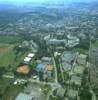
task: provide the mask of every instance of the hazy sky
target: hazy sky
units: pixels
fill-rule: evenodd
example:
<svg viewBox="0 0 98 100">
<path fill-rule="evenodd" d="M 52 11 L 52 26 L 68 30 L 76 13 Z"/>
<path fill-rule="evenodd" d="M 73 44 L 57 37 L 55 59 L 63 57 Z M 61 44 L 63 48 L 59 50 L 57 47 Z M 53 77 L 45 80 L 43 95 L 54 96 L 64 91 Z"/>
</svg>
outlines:
<svg viewBox="0 0 98 100">
<path fill-rule="evenodd" d="M 64 2 L 62 1 L 66 2 L 64 1 L 69 2 L 75 2 L 73 1 L 78 2 L 82 2 L 80 1 L 85 2 L 96 1 L 94 0 L 0 0 L 0 2 L 4 2 L 7 3 L 5 2 L 16 3 L 21 3 L 34 2 L 38 3 L 45 2 L 50 2 L 48 1 L 53 2 L 60 2 L 58 1 L 62 2 L 60 1 Z"/>
</svg>

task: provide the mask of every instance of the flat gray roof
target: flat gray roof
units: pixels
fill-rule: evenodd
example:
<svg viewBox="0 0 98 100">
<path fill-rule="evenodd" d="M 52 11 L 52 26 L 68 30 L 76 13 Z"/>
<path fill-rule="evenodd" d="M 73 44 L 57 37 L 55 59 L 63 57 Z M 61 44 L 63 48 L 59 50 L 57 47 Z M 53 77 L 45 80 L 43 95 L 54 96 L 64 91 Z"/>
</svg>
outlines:
<svg viewBox="0 0 98 100">
<path fill-rule="evenodd" d="M 15 100 L 32 100 L 33 98 L 33 96 L 23 93 L 20 93 L 16 98 Z"/>
</svg>

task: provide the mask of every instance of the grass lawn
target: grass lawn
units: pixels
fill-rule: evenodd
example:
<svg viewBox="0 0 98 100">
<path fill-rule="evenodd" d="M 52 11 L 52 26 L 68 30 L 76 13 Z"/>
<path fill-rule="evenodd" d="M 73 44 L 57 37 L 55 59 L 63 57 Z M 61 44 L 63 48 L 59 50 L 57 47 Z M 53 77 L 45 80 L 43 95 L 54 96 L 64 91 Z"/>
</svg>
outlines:
<svg viewBox="0 0 98 100">
<path fill-rule="evenodd" d="M 1 35 L 0 36 L 0 43 L 16 43 L 20 41 L 21 40 L 19 36 L 13 36 L 7 35 L 9 36 Z"/>
<path fill-rule="evenodd" d="M 17 86 L 13 85 L 9 87 L 5 93 L 2 98 L 2 100 L 15 100 L 16 97 L 19 93 L 23 91 L 23 85 Z"/>
<path fill-rule="evenodd" d="M 13 64 L 15 56 L 13 49 L 14 45 L 0 45 L 0 66 L 7 66 Z"/>
<path fill-rule="evenodd" d="M 63 100 L 57 97 L 50 97 L 49 100 Z"/>
<path fill-rule="evenodd" d="M 98 39 L 96 42 L 91 45 L 94 47 L 98 47 Z"/>
<path fill-rule="evenodd" d="M 18 84 L 18 86 L 14 85 L 13 84 L 13 80 L 11 79 L 4 78 L 0 78 L 0 93 L 1 99 L 0 100 L 15 100 L 16 96 L 22 91 L 23 91 L 23 87 L 25 86 L 21 85 L 19 86 Z"/>
<path fill-rule="evenodd" d="M 10 44 L 1 44 L 0 42 L 0 66 L 3 67 L 8 67 L 10 65 L 14 66 L 12 67 L 19 65 L 19 64 L 24 58 L 27 54 L 28 53 L 24 53 L 24 54 L 19 56 L 17 62 L 15 59 L 16 55 L 14 49 L 13 51 L 14 45 Z"/>
<path fill-rule="evenodd" d="M 87 54 L 88 52 L 88 50 L 80 48 L 74 48 L 73 50 L 76 52 L 81 52 L 79 53 Z"/>
<path fill-rule="evenodd" d="M 10 84 L 13 80 L 12 79 L 0 78 L 0 95 L 3 95 L 7 88 L 8 86 L 9 88 Z"/>
</svg>

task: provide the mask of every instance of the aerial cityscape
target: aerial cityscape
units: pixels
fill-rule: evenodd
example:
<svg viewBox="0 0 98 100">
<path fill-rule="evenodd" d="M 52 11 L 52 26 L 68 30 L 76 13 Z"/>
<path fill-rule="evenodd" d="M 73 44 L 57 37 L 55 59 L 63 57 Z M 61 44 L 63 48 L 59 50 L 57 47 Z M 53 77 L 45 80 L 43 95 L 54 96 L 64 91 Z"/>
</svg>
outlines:
<svg viewBox="0 0 98 100">
<path fill-rule="evenodd" d="M 1 0 L 0 3 L 0 100 L 98 100 L 98 41 L 98 0 L 86 0 L 88 1 L 82 0 L 54 0 L 52 3 L 52 0 L 45 0 L 48 2 L 44 2 L 44 0 L 27 0 L 20 1 L 18 0 Z"/>
</svg>

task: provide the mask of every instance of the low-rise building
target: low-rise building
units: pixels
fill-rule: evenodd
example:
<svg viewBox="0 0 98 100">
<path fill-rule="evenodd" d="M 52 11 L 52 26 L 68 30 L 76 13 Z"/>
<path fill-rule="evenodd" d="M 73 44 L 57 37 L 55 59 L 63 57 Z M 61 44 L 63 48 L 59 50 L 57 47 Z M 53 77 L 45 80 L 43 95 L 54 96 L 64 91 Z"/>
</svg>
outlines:
<svg viewBox="0 0 98 100">
<path fill-rule="evenodd" d="M 50 57 L 42 57 L 41 61 L 44 63 L 50 64 L 54 63 L 52 61 L 52 58 Z"/>
<path fill-rule="evenodd" d="M 43 76 L 47 77 L 45 76 L 50 77 L 51 77 L 52 73 L 52 72 L 54 68 L 52 64 L 46 64 L 40 63 L 42 64 L 38 64 L 36 68 L 37 73 L 38 72 L 42 72 L 43 74 Z"/>
<path fill-rule="evenodd" d="M 19 93 L 15 100 L 33 100 L 33 96 L 32 96 L 28 94 L 23 93 Z"/>
<path fill-rule="evenodd" d="M 90 61 L 90 80 L 91 86 L 95 91 L 96 95 L 98 95 L 98 91 L 97 93 L 98 87 L 98 39 L 93 45 L 92 43 L 92 47 L 90 49 L 90 55 L 89 53 Z"/>
<path fill-rule="evenodd" d="M 24 58 L 23 63 L 25 64 L 29 64 L 31 60 L 32 60 L 35 55 L 34 53 L 30 53 Z"/>
<path fill-rule="evenodd" d="M 32 58 L 28 57 L 25 57 L 24 62 L 29 63 L 30 62 Z"/>
<path fill-rule="evenodd" d="M 39 88 L 41 87 L 35 84 L 29 83 L 31 84 L 26 85 L 28 86 L 24 88 L 24 93 L 29 95 L 33 96 L 33 99 L 31 100 L 45 100 L 45 96 L 41 88 Z M 23 100 L 25 100 L 24 98 Z"/>
<path fill-rule="evenodd" d="M 71 64 L 64 62 L 62 64 L 62 68 L 64 72 L 66 72 L 70 71 L 72 66 L 71 65 Z"/>
<path fill-rule="evenodd" d="M 29 46 L 29 42 L 25 40 L 25 41 L 22 42 L 22 47 L 28 47 Z"/>
<path fill-rule="evenodd" d="M 46 69 L 47 73 L 46 71 L 48 77 L 51 77 L 53 72 L 54 67 L 53 66 L 52 64 L 46 64 L 45 67 L 46 65 Z"/>
<path fill-rule="evenodd" d="M 74 84 L 78 86 L 82 86 L 81 85 L 82 80 L 81 77 L 74 75 L 71 77 L 70 84 Z"/>
<path fill-rule="evenodd" d="M 32 39 L 29 43 L 31 44 L 33 48 L 38 49 L 38 46 Z"/>
<path fill-rule="evenodd" d="M 67 36 L 68 41 L 67 39 L 67 43 L 66 46 L 69 47 L 73 47 L 79 44 L 80 41 L 79 38 L 75 37 L 76 36 L 71 36 L 69 33 Z"/>
<path fill-rule="evenodd" d="M 32 58 L 36 55 L 33 53 L 29 53 L 27 56 L 31 58 Z"/>
<path fill-rule="evenodd" d="M 57 91 L 56 95 L 59 97 L 64 97 L 66 90 L 67 89 L 62 88 L 58 88 Z"/>
<path fill-rule="evenodd" d="M 76 65 L 73 71 L 75 74 L 82 75 L 83 73 L 85 68 L 82 66 L 80 66 Z"/>
<path fill-rule="evenodd" d="M 47 64 L 46 67 L 47 71 L 52 71 L 54 68 L 52 64 Z"/>
<path fill-rule="evenodd" d="M 78 92 L 78 91 L 70 89 L 67 91 L 67 95 L 69 99 L 70 100 L 77 100 Z"/>
<path fill-rule="evenodd" d="M 67 72 L 71 70 L 72 69 L 72 65 L 76 57 L 76 53 L 71 51 L 66 51 L 66 53 L 65 51 L 61 57 L 61 64 L 63 71 Z"/>
<path fill-rule="evenodd" d="M 66 51 L 63 55 L 61 59 L 62 62 L 66 62 L 70 64 L 72 64 L 76 56 L 76 53 L 75 53 L 71 51 Z"/>
<path fill-rule="evenodd" d="M 60 56 L 62 54 L 58 52 L 55 52 L 54 55 L 54 57 Z"/>
<path fill-rule="evenodd" d="M 50 39 L 50 35 L 46 36 L 45 35 L 44 40 L 47 41 Z"/>
<path fill-rule="evenodd" d="M 77 59 L 77 63 L 81 65 L 85 65 L 86 63 L 86 61 L 87 55 L 83 54 L 80 54 Z"/>
<path fill-rule="evenodd" d="M 36 71 L 38 72 L 42 72 L 45 73 L 43 72 L 47 69 L 45 69 L 45 65 L 43 64 L 38 64 L 36 68 Z"/>
<path fill-rule="evenodd" d="M 64 39 L 60 40 L 56 39 L 48 39 L 50 40 L 46 41 L 46 44 L 49 45 L 59 46 L 60 45 L 66 45 L 66 40 Z"/>
</svg>

